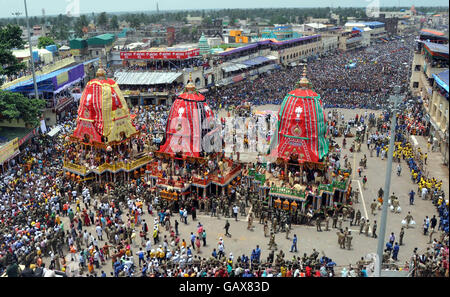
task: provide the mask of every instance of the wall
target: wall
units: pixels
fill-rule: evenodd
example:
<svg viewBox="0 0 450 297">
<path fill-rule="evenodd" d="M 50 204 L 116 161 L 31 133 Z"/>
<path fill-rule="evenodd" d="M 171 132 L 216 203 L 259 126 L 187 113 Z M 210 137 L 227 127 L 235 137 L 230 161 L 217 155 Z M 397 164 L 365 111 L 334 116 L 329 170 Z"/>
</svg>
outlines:
<svg viewBox="0 0 450 297">
<path fill-rule="evenodd" d="M 21 119 L 14 119 L 10 121 L 8 120 L 0 120 L 0 126 L 5 127 L 15 127 L 24 128 L 26 127 L 25 122 Z"/>
<path fill-rule="evenodd" d="M 289 63 L 296 62 L 300 60 L 308 57 L 314 55 L 322 53 L 323 45 L 321 39 L 319 41 L 293 47 L 277 51 L 280 58 L 280 62 L 284 65 L 288 65 Z"/>
<path fill-rule="evenodd" d="M 330 51 L 332 51 L 338 48 L 338 37 L 336 36 L 322 36 L 322 45 L 323 51 L 324 53 Z"/>
<path fill-rule="evenodd" d="M 196 78 L 200 79 L 200 86 L 197 86 L 197 89 L 206 87 L 205 86 L 205 80 L 203 76 L 203 74 L 202 67 L 196 67 L 192 72 L 192 79 L 194 83 L 198 79 Z M 183 84 L 186 85 L 187 85 L 188 82 L 190 77 L 190 72 L 186 71 L 183 71 Z"/>
</svg>

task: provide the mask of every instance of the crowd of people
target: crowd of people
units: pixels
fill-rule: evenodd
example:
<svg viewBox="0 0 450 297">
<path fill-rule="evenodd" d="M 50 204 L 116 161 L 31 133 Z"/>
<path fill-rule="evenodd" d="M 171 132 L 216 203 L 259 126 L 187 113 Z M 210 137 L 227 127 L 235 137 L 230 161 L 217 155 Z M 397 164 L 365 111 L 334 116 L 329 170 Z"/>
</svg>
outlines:
<svg viewBox="0 0 450 297">
<path fill-rule="evenodd" d="M 32 139 L 8 169 L 0 177 L 1 218 L 0 231 L 0 273 L 9 276 L 54 275 L 58 270 L 69 276 L 114 276 L 173 277 L 177 276 L 308 277 L 325 277 L 337 275 L 335 262 L 324 254 L 320 257 L 316 249 L 309 255 L 286 257 L 282 248 L 275 254 L 276 245 L 272 232 L 269 243 L 270 251 L 265 259 L 259 246 L 242 255 L 234 255 L 232 244 L 221 237 L 217 244 L 210 241 L 205 226 L 196 219 L 197 209 L 205 210 L 213 216 L 237 217 L 239 211 L 251 219 L 259 206 L 255 202 L 248 203 L 249 187 L 244 181 L 228 193 L 216 194 L 206 207 L 193 193 L 187 200 L 170 205 L 138 177 L 127 183 L 98 183 L 78 182 L 62 174 L 63 155 L 71 151 L 64 146 L 65 138 L 42 135 Z M 382 108 L 392 83 L 405 85 L 406 67 L 401 66 L 408 58 L 402 47 L 408 45 L 398 41 L 373 45 L 378 52 L 361 50 L 341 56 L 339 60 L 331 56 L 329 64 L 323 59 L 309 64 L 309 76 L 327 106 L 350 107 Z M 407 161 L 414 183 L 423 189 L 441 194 L 432 196 L 440 218 L 438 229 L 443 235 L 430 241 L 431 247 L 421 256 L 416 248 L 407 268 L 416 275 L 448 275 L 448 201 L 439 191 L 442 183 L 425 175 L 415 155 L 411 153 L 406 137 L 414 124 L 421 122 L 419 105 L 415 105 L 403 111 L 408 121 L 407 126 L 402 116 L 398 117 L 397 130 L 397 159 Z M 210 92 L 207 96 L 215 109 L 223 108 L 249 101 L 253 104 L 279 104 L 298 79 L 299 68 L 290 68 L 261 76 L 252 82 Z M 373 114 L 361 115 L 347 127 L 363 126 L 358 139 L 363 142 L 366 134 L 368 148 L 375 149 L 381 158 L 386 155 L 389 132 L 384 120 L 389 118 L 387 112 L 376 122 Z M 153 144 L 155 134 L 165 130 L 168 108 L 160 106 L 150 108 L 138 107 L 132 109 L 137 129 L 142 132 L 141 141 Z M 342 249 L 351 247 L 351 233 L 342 228 L 342 222 L 349 217 L 368 234 L 369 221 L 360 223 L 361 213 L 340 209 L 344 214 L 332 211 L 333 228 L 338 229 L 338 241 Z M 364 259 L 341 270 L 341 277 L 368 276 L 372 261 Z M 167 175 L 185 176 L 196 170 L 177 163 L 172 173 L 167 163 L 160 162 L 161 170 Z M 330 157 L 332 171 L 350 167 L 347 157 L 338 152 Z M 64 134 L 71 134 L 75 125 L 76 105 L 61 123 Z M 390 237 L 385 253 L 388 259 L 398 260 L 399 245 L 394 237 Z M 301 176 L 294 172 L 289 177 L 312 185 L 320 177 L 312 170 Z M 272 220 L 272 231 L 284 230 L 288 239 L 291 220 Z M 180 234 L 179 223 L 187 225 L 188 213 L 192 216 L 191 232 Z M 339 70 L 343 62 L 351 58 L 359 62 L 356 68 Z M 260 223 L 264 223 L 264 237 L 267 232 L 268 219 L 259 214 Z M 438 223 L 431 219 L 423 224 L 434 229 Z M 316 219 L 317 231 L 321 230 L 321 219 Z M 291 251 L 297 251 L 295 235 Z M 340 119 L 334 116 L 333 122 L 336 127 Z M 212 249 L 212 253 L 206 252 L 207 245 Z M 227 220 L 225 235 L 229 235 Z M 372 225 L 372 237 L 377 228 Z M 327 230 L 329 218 L 326 214 Z"/>
<path fill-rule="evenodd" d="M 413 55 L 414 41 L 414 37 L 410 36 L 402 40 L 395 40 L 385 43 L 376 43 L 367 48 L 349 51 L 323 59 L 308 64 L 308 76 L 316 90 L 323 100 L 325 107 L 359 108 L 382 109 L 387 99 L 392 92 L 394 86 L 402 86 L 406 88 Z M 345 66 L 350 61 L 356 62 L 356 67 L 346 69 Z"/>
<path fill-rule="evenodd" d="M 326 108 L 340 107 L 345 108 L 359 108 L 382 109 L 395 85 L 406 86 L 413 56 L 414 40 L 413 35 L 401 40 L 393 40 L 389 42 L 376 43 L 368 47 L 341 53 L 324 58 L 313 60 L 307 64 L 307 77 L 311 82 L 315 91 L 320 95 Z M 209 91 L 208 96 L 211 105 L 216 108 L 224 108 L 240 105 L 244 102 L 249 102 L 254 105 L 275 104 L 281 104 L 286 94 L 295 88 L 295 84 L 300 80 L 303 69 L 302 65 L 278 70 L 273 70 L 269 73 L 265 73 L 253 80 L 245 80 L 239 83 Z M 356 67 L 350 69 L 345 67 L 351 61 L 356 62 Z"/>
</svg>

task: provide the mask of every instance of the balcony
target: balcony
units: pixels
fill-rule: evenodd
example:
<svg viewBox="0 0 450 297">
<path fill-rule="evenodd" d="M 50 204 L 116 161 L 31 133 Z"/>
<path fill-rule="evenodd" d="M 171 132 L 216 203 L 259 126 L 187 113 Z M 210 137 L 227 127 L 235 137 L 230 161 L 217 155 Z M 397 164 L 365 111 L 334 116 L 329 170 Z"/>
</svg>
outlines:
<svg viewBox="0 0 450 297">
<path fill-rule="evenodd" d="M 357 42 L 361 42 L 363 39 L 362 35 L 357 37 L 348 38 L 346 41 L 346 44 L 352 44 Z"/>
</svg>

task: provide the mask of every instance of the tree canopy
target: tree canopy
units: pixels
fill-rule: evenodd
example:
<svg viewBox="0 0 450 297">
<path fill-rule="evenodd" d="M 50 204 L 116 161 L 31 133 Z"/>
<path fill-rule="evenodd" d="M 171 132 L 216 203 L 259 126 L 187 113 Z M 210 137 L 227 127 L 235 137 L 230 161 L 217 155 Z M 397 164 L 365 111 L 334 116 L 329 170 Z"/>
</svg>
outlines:
<svg viewBox="0 0 450 297">
<path fill-rule="evenodd" d="M 109 20 L 107 15 L 106 12 L 101 12 L 103 13 L 100 13 L 96 20 L 96 24 L 101 28 L 105 29 L 108 25 L 108 20 Z"/>
<path fill-rule="evenodd" d="M 41 99 L 30 99 L 19 93 L 15 93 L 7 91 L 0 90 L 0 117 L 7 119 L 23 119 L 25 123 L 34 127 L 38 125 L 42 114 L 42 110 L 45 106 L 45 100 Z"/>
<path fill-rule="evenodd" d="M 2 85 L 4 81 L 3 76 L 7 76 L 16 75 L 25 68 L 25 64 L 21 63 L 13 54 L 11 50 L 15 48 L 20 49 L 24 48 L 24 43 L 21 37 L 22 31 L 18 26 L 14 25 L 8 25 L 5 27 L 0 27 L 0 85 Z"/>
<path fill-rule="evenodd" d="M 119 24 L 117 15 L 113 15 L 110 20 L 109 22 L 110 28 L 114 30 L 118 30 L 119 28 Z"/>
<path fill-rule="evenodd" d="M 81 16 L 77 18 L 75 22 L 74 28 L 75 34 L 76 37 L 80 37 L 80 38 L 84 36 L 83 28 L 88 26 L 89 25 L 89 21 L 86 15 L 79 15 Z"/>
<path fill-rule="evenodd" d="M 50 45 L 54 45 L 56 44 L 54 40 L 52 38 L 44 36 L 42 36 L 38 38 L 38 48 L 45 48 L 45 47 Z"/>
<path fill-rule="evenodd" d="M 50 19 L 51 24 L 50 35 L 53 38 L 57 40 L 67 40 L 69 37 L 69 27 L 71 23 L 72 19 L 66 15 L 59 14 L 58 17 Z"/>
</svg>

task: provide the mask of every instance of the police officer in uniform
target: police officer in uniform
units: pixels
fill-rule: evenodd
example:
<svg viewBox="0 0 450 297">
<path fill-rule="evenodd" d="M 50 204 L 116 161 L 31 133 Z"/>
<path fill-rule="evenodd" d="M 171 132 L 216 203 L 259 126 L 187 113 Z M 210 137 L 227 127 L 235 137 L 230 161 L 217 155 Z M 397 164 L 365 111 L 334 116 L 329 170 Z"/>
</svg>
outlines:
<svg viewBox="0 0 450 297">
<path fill-rule="evenodd" d="M 333 221 L 332 228 L 337 228 L 338 215 L 336 210 L 335 209 L 333 216 Z"/>
<path fill-rule="evenodd" d="M 404 227 L 401 227 L 401 230 L 399 236 L 399 245 L 403 245 L 403 241 L 404 233 L 405 233 L 404 231 Z"/>
<path fill-rule="evenodd" d="M 321 227 L 321 219 L 319 215 L 316 219 L 316 229 L 318 232 L 322 232 Z"/>
<path fill-rule="evenodd" d="M 377 231 L 377 222 L 375 219 L 374 224 L 372 230 L 372 236 L 373 238 L 377 238 L 376 229 Z"/>
<path fill-rule="evenodd" d="M 328 214 L 325 214 L 325 225 L 326 223 L 325 227 L 325 231 L 329 231 L 329 222 L 330 218 Z"/>
<path fill-rule="evenodd" d="M 368 235 L 370 224 L 369 220 L 367 220 L 365 224 L 365 235 L 368 236 Z"/>
<path fill-rule="evenodd" d="M 269 244 L 269 250 L 274 249 L 276 250 L 277 248 L 277 246 L 275 242 L 275 235 L 272 231 L 271 234 L 270 240 L 268 246 Z"/>
<path fill-rule="evenodd" d="M 346 245 L 348 250 L 352 249 L 351 248 L 352 237 L 353 238 L 351 235 L 351 231 L 348 231 L 348 233 L 346 237 L 345 236 L 346 241 Z"/>
<path fill-rule="evenodd" d="M 360 224 L 361 217 L 361 213 L 360 210 L 357 210 L 355 217 L 355 220 L 354 225 L 359 226 Z"/>
<path fill-rule="evenodd" d="M 364 228 L 365 222 L 364 216 L 361 220 L 360 226 L 360 230 L 359 234 L 362 234 Z"/>
</svg>

